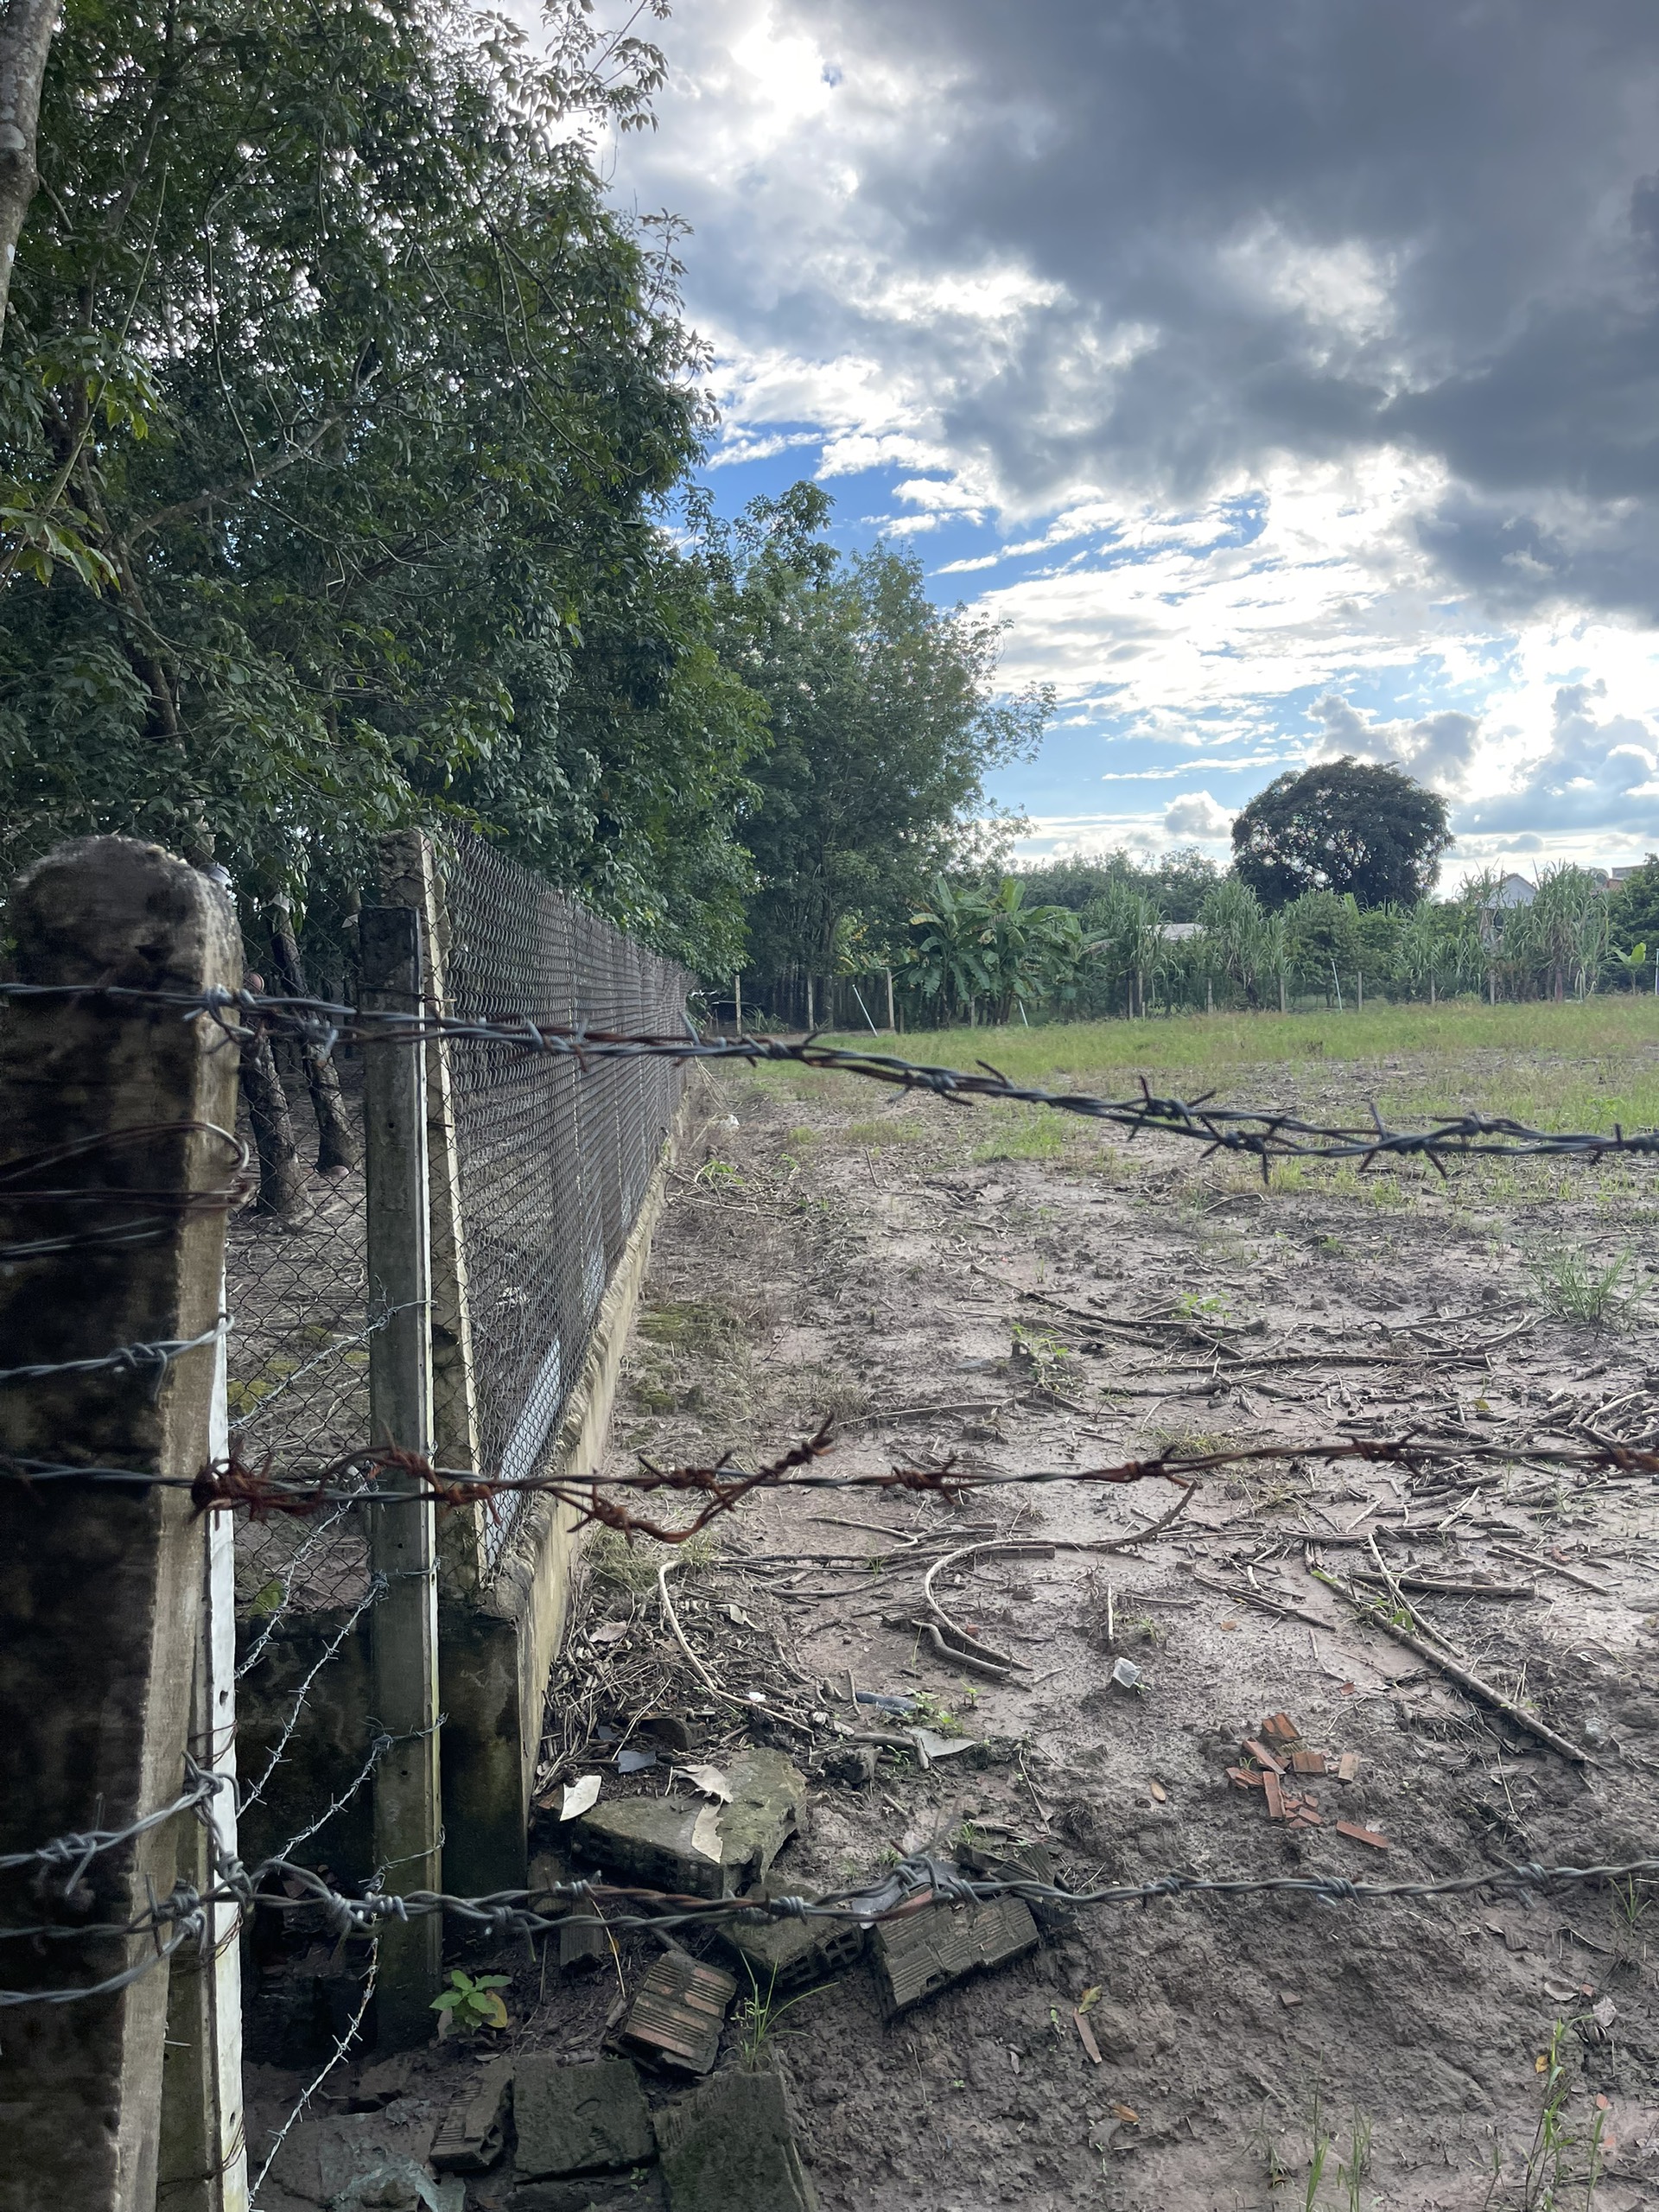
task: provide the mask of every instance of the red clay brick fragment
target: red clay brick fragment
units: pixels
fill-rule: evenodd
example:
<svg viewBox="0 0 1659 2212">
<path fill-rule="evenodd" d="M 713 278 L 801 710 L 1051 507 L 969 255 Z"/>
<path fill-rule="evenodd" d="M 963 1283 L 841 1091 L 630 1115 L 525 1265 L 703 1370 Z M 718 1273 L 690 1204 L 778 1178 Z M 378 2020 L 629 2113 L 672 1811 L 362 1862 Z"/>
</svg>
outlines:
<svg viewBox="0 0 1659 2212">
<path fill-rule="evenodd" d="M 1338 1764 L 1337 1775 L 1338 1780 L 1345 1783 L 1356 1780 L 1360 1763 L 1358 1752 L 1350 1751 L 1342 1754 Z"/>
<path fill-rule="evenodd" d="M 1281 1747 L 1300 1741 L 1301 1732 L 1296 1724 L 1283 1712 L 1268 1716 L 1263 1722 L 1261 1733 L 1265 1739 Z"/>
<path fill-rule="evenodd" d="M 1287 1815 L 1286 1804 L 1277 1775 L 1269 1770 L 1262 1778 L 1269 1818 L 1274 1821 L 1284 1821 Z"/>
<path fill-rule="evenodd" d="M 1248 1788 L 1262 1788 L 1264 1777 L 1262 1774 L 1235 1767 L 1230 1767 L 1225 1770 L 1235 1786 Z"/>
<path fill-rule="evenodd" d="M 1327 1771 L 1324 1755 L 1317 1751 L 1297 1751 L 1291 1754 L 1290 1764 L 1292 1770 L 1300 1776 L 1322 1776 Z"/>
<path fill-rule="evenodd" d="M 1281 1761 L 1257 1739 L 1247 1739 L 1243 1746 L 1245 1754 L 1255 1760 L 1257 1764 L 1277 1776 L 1282 1776 L 1286 1770 Z"/>
<path fill-rule="evenodd" d="M 1339 1821 L 1336 1825 L 1337 1833 L 1376 1849 L 1386 1851 L 1390 1847 L 1389 1840 L 1377 1833 L 1356 1823 Z"/>
</svg>

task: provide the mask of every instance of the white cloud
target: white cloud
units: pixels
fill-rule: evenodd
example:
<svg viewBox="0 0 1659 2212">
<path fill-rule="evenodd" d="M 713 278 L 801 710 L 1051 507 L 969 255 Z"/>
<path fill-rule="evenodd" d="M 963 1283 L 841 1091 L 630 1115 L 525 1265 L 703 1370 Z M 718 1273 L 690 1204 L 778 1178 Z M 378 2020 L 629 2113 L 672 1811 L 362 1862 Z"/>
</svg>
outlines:
<svg viewBox="0 0 1659 2212">
<path fill-rule="evenodd" d="M 851 477 L 894 536 L 951 529 L 938 576 L 986 575 L 979 609 L 1007 622 L 1007 678 L 1057 686 L 1078 806 L 1052 834 L 1163 842 L 1167 817 L 1093 817 L 1099 783 L 1281 766 L 1337 751 L 1398 759 L 1453 798 L 1474 838 L 1541 833 L 1658 836 L 1659 729 L 1659 443 L 1649 401 L 1659 272 L 1659 15 L 1445 10 L 1442 0 L 1395 0 L 1386 27 L 1390 55 L 1436 94 L 1389 102 L 1376 90 L 1374 10 L 1212 11 L 1200 0 L 1090 10 L 1084 40 L 1075 5 L 1008 12 L 953 0 L 702 0 L 664 33 L 673 69 L 658 130 L 618 149 L 620 188 L 687 214 L 690 305 L 715 350 L 721 467 L 790 453 L 832 486 Z M 1203 754 L 1166 772 L 1147 759 L 1160 748 Z M 1101 728 L 1098 753 L 1071 732 Z"/>
<path fill-rule="evenodd" d="M 1163 816 L 1163 828 L 1173 839 L 1217 842 L 1230 837 L 1233 817 L 1217 804 L 1206 790 L 1176 798 Z"/>
<path fill-rule="evenodd" d="M 1315 749 L 1316 759 L 1332 759 L 1345 755 L 1400 765 L 1423 781 L 1450 793 L 1460 790 L 1469 774 L 1481 734 L 1481 717 L 1449 709 L 1411 721 L 1370 720 L 1332 690 L 1315 701 L 1310 712 L 1325 733 Z"/>
</svg>

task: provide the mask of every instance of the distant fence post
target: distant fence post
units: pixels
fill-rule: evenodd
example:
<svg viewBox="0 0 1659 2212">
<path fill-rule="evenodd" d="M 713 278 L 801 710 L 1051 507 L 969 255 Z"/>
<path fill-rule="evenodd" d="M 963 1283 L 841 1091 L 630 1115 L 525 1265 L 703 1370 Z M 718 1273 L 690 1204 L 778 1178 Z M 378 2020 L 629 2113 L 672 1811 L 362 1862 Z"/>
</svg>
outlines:
<svg viewBox="0 0 1659 2212">
<path fill-rule="evenodd" d="M 373 1777 L 374 1859 L 392 1893 L 440 1888 L 440 1815 L 435 1514 L 429 1498 L 369 1508 L 371 1572 L 385 1578 L 388 1590 L 369 1613 L 372 1719 L 394 1741 L 379 1759 Z M 364 1051 L 367 1268 L 372 1311 L 387 1317 L 371 1339 L 370 1389 L 372 1440 L 425 1454 L 431 1449 L 431 1344 L 425 1057 L 418 1048 L 380 1043 Z M 383 1923 L 376 1985 L 376 2036 L 383 2047 L 407 2046 L 429 2036 L 442 1969 L 442 1922 L 434 1914 L 406 1923 Z M 417 1014 L 422 1006 L 422 935 L 417 912 L 403 906 L 365 909 L 359 925 L 364 1004 L 367 1010 Z"/>
<path fill-rule="evenodd" d="M 237 1050 L 219 1027 L 169 1007 L 54 997 L 12 1001 L 0 1020 L 0 1116 L 9 1168 L 0 1184 L 0 1244 L 46 1246 L 0 1264 L 0 1338 L 7 1367 L 94 1358 L 124 1346 L 198 1344 L 171 1357 L 0 1387 L 0 1854 L 27 1851 L 66 1834 L 118 1830 L 181 1796 L 200 1636 L 206 1535 L 183 1490 L 5 1478 L 4 1458 L 150 1470 L 188 1481 L 207 1459 L 226 1206 L 234 1191 Z M 9 2010 L 0 2059 L 0 2212 L 130 2212 L 156 2201 L 169 1980 L 158 1952 L 181 1933 L 168 1922 L 154 1938 L 79 1936 L 2 1946 L 5 1983 L 31 1992 L 94 1986 L 137 1968 L 128 1985 L 96 1998 Z M 240 983 L 242 951 L 231 903 L 201 873 L 152 845 L 104 837 L 60 847 L 18 880 L 6 912 L 19 982 L 197 991 Z M 80 1861 L 0 1873 L 0 1922 L 70 1928 L 125 1923 L 173 1891 L 190 1813 Z"/>
</svg>

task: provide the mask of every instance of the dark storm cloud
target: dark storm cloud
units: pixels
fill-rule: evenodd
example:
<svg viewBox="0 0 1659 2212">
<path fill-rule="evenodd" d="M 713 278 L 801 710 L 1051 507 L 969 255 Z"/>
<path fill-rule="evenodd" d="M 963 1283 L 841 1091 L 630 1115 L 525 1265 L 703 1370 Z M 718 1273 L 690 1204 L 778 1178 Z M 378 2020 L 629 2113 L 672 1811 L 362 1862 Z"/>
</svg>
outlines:
<svg viewBox="0 0 1659 2212">
<path fill-rule="evenodd" d="M 1009 349 L 976 380 L 953 360 L 944 428 L 953 447 L 983 452 L 1005 482 L 1032 500 L 1090 479 L 1185 498 L 1278 453 L 1325 458 L 1390 442 L 1442 458 L 1460 486 L 1429 538 L 1454 572 L 1521 603 L 1557 594 L 1643 604 L 1659 570 L 1659 541 L 1639 518 L 1659 489 L 1659 10 L 1648 0 L 1600 0 L 1570 9 L 1529 0 L 788 0 L 784 11 L 841 69 L 836 100 L 867 116 L 850 217 L 908 268 L 944 276 L 983 264 L 1019 263 L 1059 293 L 1027 314 Z M 901 128 L 882 130 L 895 79 L 910 86 Z M 803 309 L 802 340 L 823 343 L 823 299 Z M 1611 535 L 1599 511 L 1618 502 L 1625 517 Z"/>
</svg>

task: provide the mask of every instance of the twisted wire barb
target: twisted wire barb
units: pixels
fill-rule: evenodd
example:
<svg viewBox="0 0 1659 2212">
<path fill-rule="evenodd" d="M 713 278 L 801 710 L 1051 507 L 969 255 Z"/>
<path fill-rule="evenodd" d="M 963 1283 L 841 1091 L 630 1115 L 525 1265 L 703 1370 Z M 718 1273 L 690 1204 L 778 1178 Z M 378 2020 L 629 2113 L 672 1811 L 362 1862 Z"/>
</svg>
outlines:
<svg viewBox="0 0 1659 2212">
<path fill-rule="evenodd" d="M 188 1352 L 213 1344 L 229 1333 L 232 1325 L 229 1316 L 222 1313 L 212 1328 L 194 1338 L 127 1344 L 101 1355 L 66 1361 L 41 1363 L 0 1370 L 0 1387 L 46 1379 L 55 1376 L 82 1375 L 107 1370 L 137 1372 L 148 1366 L 154 1370 L 154 1383 L 157 1389 L 168 1367 Z"/>
</svg>

